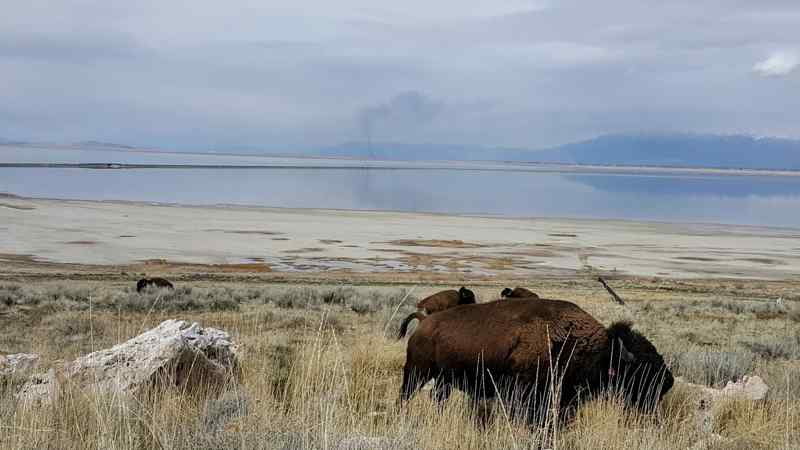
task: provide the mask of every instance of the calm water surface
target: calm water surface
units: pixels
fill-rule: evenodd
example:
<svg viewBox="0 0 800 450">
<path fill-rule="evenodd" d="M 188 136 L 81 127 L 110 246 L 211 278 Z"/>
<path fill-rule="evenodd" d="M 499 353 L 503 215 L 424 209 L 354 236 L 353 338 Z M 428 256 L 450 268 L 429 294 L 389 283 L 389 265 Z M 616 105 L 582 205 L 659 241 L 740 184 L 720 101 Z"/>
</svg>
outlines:
<svg viewBox="0 0 800 450">
<path fill-rule="evenodd" d="M 545 173 L 527 172 L 486 172 L 458 170 L 308 169 L 141 169 L 121 170 L 0 168 L 0 191 L 24 196 L 77 199 L 150 201 L 192 204 L 234 204 L 278 207 L 416 211 L 462 214 L 485 214 L 507 216 L 601 218 L 800 227 L 800 177 L 760 176 L 678 176 L 667 175 Z M 62 157 L 58 162 L 103 162 L 101 153 L 83 161 Z M 209 163 L 206 159 L 187 161 L 178 156 L 169 156 L 169 163 Z M 20 162 L 12 160 L 0 150 L 0 162 Z M 220 163 L 237 163 L 230 160 L 213 157 Z M 142 162 L 117 159 L 114 162 Z"/>
</svg>

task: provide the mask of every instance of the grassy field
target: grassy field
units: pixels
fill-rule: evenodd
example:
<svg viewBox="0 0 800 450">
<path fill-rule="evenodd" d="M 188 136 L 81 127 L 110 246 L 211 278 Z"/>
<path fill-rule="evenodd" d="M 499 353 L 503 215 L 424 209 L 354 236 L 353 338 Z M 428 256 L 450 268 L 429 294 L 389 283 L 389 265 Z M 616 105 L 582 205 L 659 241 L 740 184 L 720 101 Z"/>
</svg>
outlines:
<svg viewBox="0 0 800 450">
<path fill-rule="evenodd" d="M 678 383 L 651 416 L 624 410 L 616 397 L 597 398 L 581 406 L 573 421 L 531 427 L 509 416 L 503 403 L 484 404 L 474 411 L 463 395 L 455 393 L 440 412 L 423 392 L 402 409 L 396 406 L 406 342 L 393 339 L 399 322 L 419 298 L 449 286 L 351 286 L 242 283 L 178 283 L 176 291 L 136 294 L 130 282 L 42 281 L 0 284 L 0 353 L 32 352 L 41 354 L 45 367 L 121 342 L 171 317 L 189 320 L 228 331 L 240 347 L 243 372 L 240 384 L 231 383 L 220 396 L 168 390 L 127 402 L 65 385 L 55 403 L 39 406 L 18 402 L 12 394 L 23 380 L 11 377 L 0 381 L 0 449 L 488 449 L 547 448 L 570 449 L 665 449 L 690 448 L 706 437 L 696 423 L 697 396 L 687 386 Z M 614 286 L 627 302 L 625 307 L 613 304 L 598 283 L 586 279 L 544 281 L 528 286 L 543 296 L 574 301 L 605 324 L 627 318 L 654 343 L 669 363 L 674 374 L 688 381 L 718 387 L 745 374 L 760 374 L 771 388 L 766 402 L 725 402 L 716 406 L 713 432 L 723 438 L 695 448 L 730 449 L 800 449 L 800 302 L 798 286 L 787 283 L 724 281 L 616 280 Z M 502 286 L 482 286 L 473 288 L 481 301 L 495 300 Z"/>
</svg>

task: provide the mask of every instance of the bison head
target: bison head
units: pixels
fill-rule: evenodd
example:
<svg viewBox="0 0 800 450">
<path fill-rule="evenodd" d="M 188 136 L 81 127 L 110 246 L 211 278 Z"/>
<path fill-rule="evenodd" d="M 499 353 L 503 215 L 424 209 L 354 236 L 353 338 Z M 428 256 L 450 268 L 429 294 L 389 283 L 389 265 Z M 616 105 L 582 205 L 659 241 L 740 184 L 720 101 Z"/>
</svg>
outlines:
<svg viewBox="0 0 800 450">
<path fill-rule="evenodd" d="M 650 409 L 670 390 L 674 382 L 673 377 L 663 358 L 649 340 L 637 331 L 632 330 L 630 322 L 617 322 L 608 328 L 607 332 L 612 349 L 610 362 L 608 370 L 608 380 L 611 387 L 621 390 L 627 402 L 643 409 Z"/>
<path fill-rule="evenodd" d="M 459 296 L 458 305 L 471 304 L 475 304 L 476 302 L 475 294 L 470 290 L 462 286 L 458 292 Z"/>
<path fill-rule="evenodd" d="M 136 287 L 137 292 L 141 292 L 150 284 L 150 280 L 146 278 L 145 278 L 138 280 Z"/>
</svg>

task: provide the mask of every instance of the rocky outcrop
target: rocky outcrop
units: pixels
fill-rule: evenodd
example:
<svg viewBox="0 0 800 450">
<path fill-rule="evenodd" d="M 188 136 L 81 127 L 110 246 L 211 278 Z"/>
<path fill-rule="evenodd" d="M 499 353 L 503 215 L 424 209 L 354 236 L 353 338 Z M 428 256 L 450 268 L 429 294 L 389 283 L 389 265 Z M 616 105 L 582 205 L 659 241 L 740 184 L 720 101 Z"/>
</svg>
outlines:
<svg viewBox="0 0 800 450">
<path fill-rule="evenodd" d="M 145 388 L 170 385 L 192 388 L 197 386 L 220 387 L 239 369 L 235 348 L 226 332 L 212 328 L 203 328 L 199 324 L 178 320 L 166 320 L 157 327 L 116 346 L 88 354 L 49 372 L 34 377 L 24 384 L 17 396 L 23 399 L 36 400 L 52 398 L 57 391 L 57 386 L 64 382 L 77 387 L 118 394 L 134 394 Z"/>
<path fill-rule="evenodd" d="M 745 376 L 736 382 L 730 381 L 721 389 L 712 388 L 707 386 L 684 382 L 680 377 L 676 379 L 676 384 L 680 383 L 696 392 L 697 398 L 697 408 L 694 418 L 698 431 L 704 438 L 696 443 L 690 450 L 703 450 L 711 448 L 720 443 L 724 443 L 725 439 L 714 431 L 716 419 L 715 414 L 720 413 L 717 407 L 722 401 L 731 400 L 760 401 L 766 398 L 769 388 L 760 376 Z"/>
<path fill-rule="evenodd" d="M 683 381 L 680 377 L 676 379 L 676 383 L 680 383 L 689 388 L 695 391 L 698 399 L 698 412 L 704 412 L 703 416 L 707 416 L 705 422 L 713 422 L 711 412 L 720 401 L 726 399 L 759 401 L 766 398 L 769 388 L 760 376 L 745 376 L 735 382 L 729 381 L 724 388 L 719 389 L 687 382 Z M 700 428 L 710 428 L 709 424 Z"/>
<path fill-rule="evenodd" d="M 40 358 L 38 354 L 20 353 L 16 354 L 0 355 L 0 377 L 13 376 L 20 376 L 25 375 L 38 367 Z"/>
</svg>

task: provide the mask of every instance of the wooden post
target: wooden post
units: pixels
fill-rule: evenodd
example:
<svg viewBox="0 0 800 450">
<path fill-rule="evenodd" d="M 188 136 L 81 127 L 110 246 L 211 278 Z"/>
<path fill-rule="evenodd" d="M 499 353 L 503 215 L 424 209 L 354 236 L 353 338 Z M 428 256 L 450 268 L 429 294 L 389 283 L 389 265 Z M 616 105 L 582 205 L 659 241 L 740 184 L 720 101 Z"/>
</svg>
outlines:
<svg viewBox="0 0 800 450">
<path fill-rule="evenodd" d="M 598 277 L 598 280 L 609 293 L 614 301 L 619 304 L 621 305 L 625 305 L 625 303 L 615 292 L 606 282 L 602 277 Z"/>
</svg>

